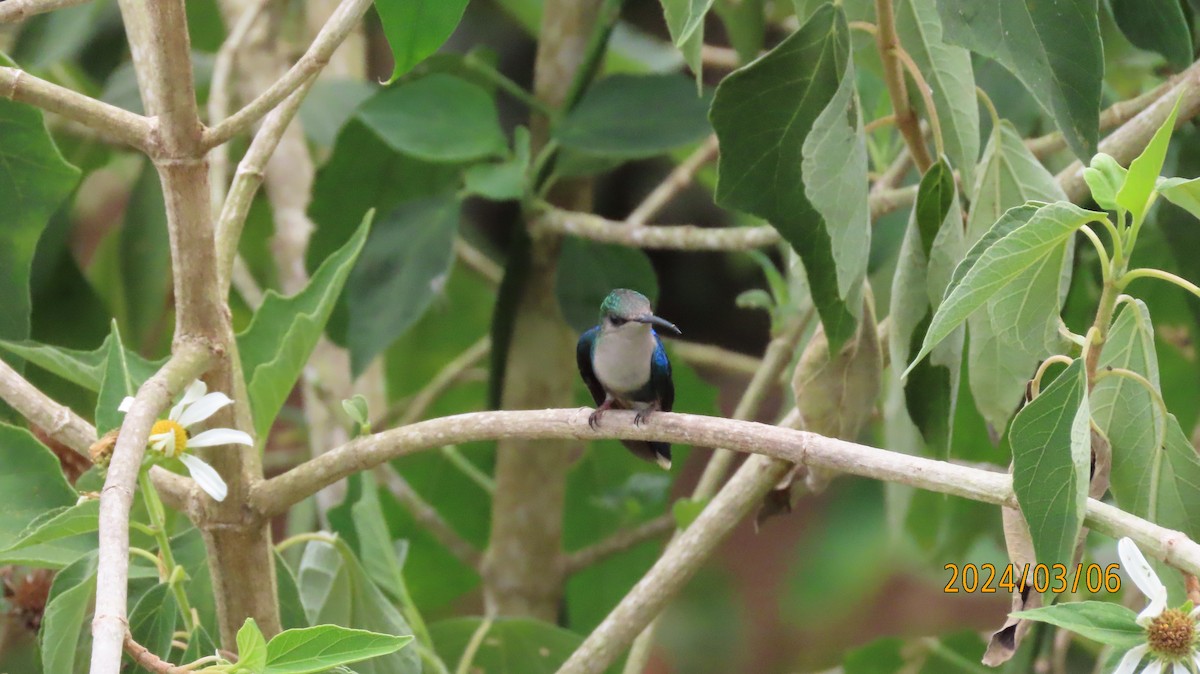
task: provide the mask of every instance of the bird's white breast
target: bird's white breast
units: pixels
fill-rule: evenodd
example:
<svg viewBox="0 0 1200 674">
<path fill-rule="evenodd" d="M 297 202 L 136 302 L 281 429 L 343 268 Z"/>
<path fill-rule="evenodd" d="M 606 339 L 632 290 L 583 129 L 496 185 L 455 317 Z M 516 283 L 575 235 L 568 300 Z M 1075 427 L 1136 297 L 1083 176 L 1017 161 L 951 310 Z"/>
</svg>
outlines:
<svg viewBox="0 0 1200 674">
<path fill-rule="evenodd" d="M 649 326 L 638 323 L 630 323 L 599 336 L 593 355 L 593 370 L 600 383 L 609 391 L 620 393 L 632 392 L 644 386 L 650 378 L 650 366 L 656 343 Z"/>
</svg>

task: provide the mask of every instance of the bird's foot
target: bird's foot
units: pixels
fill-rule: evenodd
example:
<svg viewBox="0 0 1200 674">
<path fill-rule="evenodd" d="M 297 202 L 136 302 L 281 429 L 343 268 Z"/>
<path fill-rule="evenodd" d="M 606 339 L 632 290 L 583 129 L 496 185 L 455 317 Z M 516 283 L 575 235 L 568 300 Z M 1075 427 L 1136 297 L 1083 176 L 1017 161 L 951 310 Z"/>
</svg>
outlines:
<svg viewBox="0 0 1200 674">
<path fill-rule="evenodd" d="M 654 410 L 654 408 L 649 408 L 642 410 L 638 411 L 635 415 L 635 425 L 640 426 L 648 419 Z"/>
<path fill-rule="evenodd" d="M 601 418 L 604 412 L 612 408 L 613 404 L 611 400 L 607 400 L 600 405 L 589 415 L 588 420 L 589 427 L 595 430 L 598 428 Z"/>
</svg>

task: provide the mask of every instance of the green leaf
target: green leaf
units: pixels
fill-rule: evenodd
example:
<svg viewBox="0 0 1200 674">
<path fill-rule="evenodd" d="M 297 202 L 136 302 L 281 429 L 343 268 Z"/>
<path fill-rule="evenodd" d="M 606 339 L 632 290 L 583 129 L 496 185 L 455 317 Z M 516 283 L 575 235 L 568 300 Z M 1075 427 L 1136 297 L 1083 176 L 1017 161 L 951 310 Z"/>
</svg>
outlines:
<svg viewBox="0 0 1200 674">
<path fill-rule="evenodd" d="M 703 66 L 702 53 L 705 23 L 705 16 L 713 4 L 713 0 L 661 0 L 669 33 L 675 46 L 682 52 L 684 60 L 695 77 L 697 89 L 703 86 Z"/>
<path fill-rule="evenodd" d="M 328 258 L 311 278 L 304 290 L 289 298 L 270 290 L 248 327 L 236 337 L 254 418 L 256 438 L 263 440 L 300 375 L 327 321 L 344 283 L 367 238 L 373 213 L 368 211 L 354 236 L 340 249 Z"/>
<path fill-rule="evenodd" d="M 1091 450 L 1086 376 L 1082 359 L 1077 359 L 1016 415 L 1009 432 L 1013 455 L 1013 489 L 1030 531 L 1037 562 L 1048 566 L 1060 563 L 1070 565 L 1086 508 Z"/>
<path fill-rule="evenodd" d="M 1152 196 L 1163 165 L 1182 97 L 1175 102 L 1170 114 L 1156 132 L 1141 154 L 1131 162 L 1125 181 L 1116 196 L 1116 203 L 1130 213 L 1134 223 L 1141 223 L 1150 205 Z"/>
<path fill-rule="evenodd" d="M 679 498 L 672 505 L 672 511 L 676 524 L 676 528 L 681 531 L 685 529 L 698 518 L 704 509 L 708 502 L 707 500 L 697 500 L 690 498 Z"/>
<path fill-rule="evenodd" d="M 1128 171 L 1111 156 L 1101 152 L 1096 154 L 1092 159 L 1089 167 L 1084 169 L 1084 177 L 1097 204 L 1106 210 L 1118 210 L 1117 195 L 1125 183 Z"/>
<path fill-rule="evenodd" d="M 80 171 L 65 161 L 46 129 L 41 112 L 34 107 L 0 98 L 0 124 L 4 140 L 0 147 L 0 212 L 0 340 L 23 340 L 29 338 L 31 324 L 30 273 L 37 243 L 52 215 L 74 189 L 80 177 Z M 14 66 L 8 58 L 0 54 L 0 66 Z"/>
<path fill-rule="evenodd" d="M 0 550 L 7 550 L 17 541 L 33 531 L 30 526 L 49 511 L 59 508 L 74 506 L 78 496 L 63 476 L 59 461 L 54 454 L 26 430 L 0 423 L 0 464 L 7 467 L 0 474 L 0 503 L 5 514 L 0 520 Z M 60 568 L 75 560 L 86 551 L 95 547 L 95 536 L 78 536 L 22 546 L 19 550 L 0 553 L 0 563 L 55 568 Z M 59 511 L 37 524 L 42 525 L 63 512 Z"/>
<path fill-rule="evenodd" d="M 351 398 L 342 401 L 342 408 L 351 419 L 361 426 L 366 428 L 370 423 L 370 418 L 367 398 L 361 394 L 356 394 Z"/>
<path fill-rule="evenodd" d="M 475 194 L 496 201 L 518 200 L 525 196 L 530 159 L 530 133 L 525 127 L 518 127 L 514 132 L 513 142 L 515 153 L 514 157 L 499 163 L 473 165 L 464 172 L 464 189 L 470 194 Z"/>
<path fill-rule="evenodd" d="M 376 0 L 375 4 L 385 36 L 391 48 L 394 61 L 393 73 L 387 84 L 392 83 L 435 52 L 451 35 L 461 20 L 469 0 Z"/>
<path fill-rule="evenodd" d="M 308 628 L 287 630 L 275 636 L 267 645 L 266 674 L 311 674 L 335 667 L 396 652 L 413 640 L 413 636 L 395 636 L 329 625 L 321 625 Z"/>
<path fill-rule="evenodd" d="M 360 497 L 351 507 L 351 516 L 358 541 L 358 553 L 368 575 L 374 583 L 398 600 L 402 599 L 407 595 L 401 561 L 398 556 L 380 504 L 378 490 L 373 479 L 364 473 Z"/>
<path fill-rule="evenodd" d="M 96 350 L 85 351 L 41 344 L 32 341 L 12 342 L 0 341 L 0 349 L 8 351 L 54 374 L 93 392 L 100 391 L 110 351 L 111 333 Z M 139 384 L 149 378 L 164 361 L 150 361 L 127 349 L 124 358 L 134 381 Z"/>
<path fill-rule="evenodd" d="M 1019 219 L 1003 218 L 992 228 L 999 234 L 1014 224 L 1018 225 L 999 238 L 986 236 L 972 248 L 954 273 L 944 300 L 934 316 L 914 364 L 979 308 L 1014 280 L 1052 255 L 1061 254 L 1061 248 L 1081 226 L 1104 215 L 1082 209 L 1066 201 L 1041 206 L 1031 214 L 1024 207 L 1013 216 L 1022 219 L 1028 214 L 1028 220 L 1021 224 Z"/>
<path fill-rule="evenodd" d="M 580 635 L 557 626 L 527 618 L 502 618 L 495 620 L 487 632 L 487 636 L 475 654 L 470 671 L 474 674 L 553 674 L 582 642 Z M 431 624 L 430 631 L 437 652 L 446 664 L 459 662 L 468 643 L 481 623 L 481 618 L 455 618 Z"/>
<path fill-rule="evenodd" d="M 1174 69 L 1183 71 L 1192 61 L 1193 49 L 1189 24 L 1179 0 L 1110 0 L 1113 17 L 1118 26 L 1131 43 L 1142 49 L 1157 52 L 1163 56 Z"/>
<path fill-rule="evenodd" d="M 865 222 L 830 222 L 818 210 L 804 186 L 815 178 L 806 173 L 816 146 L 827 145 L 830 153 L 841 147 L 841 169 L 858 150 L 834 141 L 845 137 L 834 130 L 846 122 L 846 109 L 829 104 L 840 94 L 849 103 L 844 87 L 849 71 L 849 34 L 842 9 L 825 4 L 799 30 L 764 56 L 724 79 L 718 88 L 709 117 L 721 142 L 716 199 L 724 207 L 745 211 L 770 221 L 802 257 L 818 311 L 834 349 L 854 332 L 861 279 L 858 271 L 865 269 L 869 224 Z M 813 146 L 805 148 L 819 127 L 825 138 L 814 137 Z M 865 208 L 865 203 L 841 206 Z"/>
<path fill-rule="evenodd" d="M 109 347 L 105 364 L 104 375 L 97 400 L 95 416 L 97 433 L 101 435 L 121 425 L 124 415 L 118 408 L 124 398 L 135 395 L 138 387 L 142 382 L 133 380 L 127 357 L 127 352 L 123 345 L 115 319 L 112 323 L 110 338 L 106 342 Z"/>
<path fill-rule="evenodd" d="M 749 62 L 755 59 L 764 48 L 766 25 L 763 0 L 718 0 L 713 8 L 721 20 L 731 44 L 743 62 Z"/>
<path fill-rule="evenodd" d="M 710 96 L 698 96 L 691 84 L 678 74 L 636 75 L 618 74 L 600 80 L 590 87 L 579 102 L 553 129 L 552 135 L 563 147 L 604 157 L 635 158 L 654 156 L 701 140 L 712 132 L 707 118 Z"/>
<path fill-rule="evenodd" d="M 1040 104 L 1053 117 L 1075 155 L 1085 160 L 1095 154 L 1099 128 L 1099 113 L 1104 66 L 1096 0 L 1061 0 L 1051 3 L 1035 0 L 937 0 L 947 40 L 997 61 L 1018 78 Z"/>
<path fill-rule="evenodd" d="M 373 227 L 366 244 L 346 283 L 349 311 L 348 336 L 352 374 L 357 378 L 375 357 L 416 322 L 441 291 L 454 258 L 453 243 L 458 230 L 459 202 L 451 193 L 438 196 L 405 202 L 379 219 Z"/>
<path fill-rule="evenodd" d="M 381 91 L 363 104 L 356 116 L 394 150 L 422 160 L 436 162 L 457 162 L 502 155 L 506 146 L 506 139 L 500 127 L 495 101 L 487 91 L 476 85 L 451 75 L 437 73 L 415 81 Z"/>
<path fill-rule="evenodd" d="M 130 194 L 124 221 L 119 234 L 118 259 L 123 288 L 129 338 L 132 344 L 144 343 L 156 332 L 170 334 L 168 295 L 171 290 L 172 277 L 166 209 L 159 176 L 152 163 L 148 160 L 143 163 L 141 173 Z"/>
<path fill-rule="evenodd" d="M 1188 180 L 1181 178 L 1160 179 L 1157 189 L 1159 193 L 1173 204 L 1185 209 L 1195 217 L 1200 218 L 1200 178 Z"/>
<path fill-rule="evenodd" d="M 1019 134 L 1008 121 L 1002 121 L 992 132 L 981 162 L 981 169 L 971 193 L 971 205 L 967 225 L 967 242 L 974 247 L 966 258 L 975 261 L 990 244 L 978 246 L 979 240 L 987 234 L 993 242 L 1029 217 L 1010 223 L 1002 230 L 991 229 L 1008 209 L 1020 206 L 1029 200 L 1052 201 L 1067 200 L 1054 178 L 1028 150 Z M 970 387 L 976 406 L 997 436 L 1001 435 L 1024 393 L 1026 384 L 1044 354 L 1027 352 L 1021 345 L 999 337 L 989 312 L 978 312 L 968 317 L 968 374 Z M 1012 282 L 1014 287 L 1029 286 L 1026 273 Z M 1017 213 L 1032 213 L 1036 210 L 1031 208 Z M 969 267 L 959 268 L 964 273 Z"/>
<path fill-rule="evenodd" d="M 932 90 L 933 102 L 939 117 L 946 152 L 952 165 L 960 167 L 962 183 L 968 186 L 974 184 L 974 172 L 980 149 L 979 110 L 973 70 L 969 51 L 944 42 L 941 20 L 933 3 L 923 0 L 902 0 L 896 3 L 895 14 L 896 30 L 902 44 L 924 76 Z"/>
<path fill-rule="evenodd" d="M 129 629 L 135 641 L 161 659 L 170 661 L 170 655 L 179 609 L 170 585 L 163 583 L 159 583 L 142 595 L 129 615 Z"/>
<path fill-rule="evenodd" d="M 55 513 L 51 516 L 38 518 L 24 531 L 16 539 L 6 550 L 0 553 L 0 560 L 9 556 L 16 550 L 97 531 L 98 523 L 99 499 L 87 499 L 74 505 L 51 511 L 44 514 Z"/>
<path fill-rule="evenodd" d="M 555 292 L 567 323 L 578 332 L 582 332 L 597 324 L 601 304 L 612 288 L 627 288 L 636 290 L 647 296 L 653 304 L 658 298 L 657 278 L 649 259 L 643 251 L 614 244 L 598 243 L 575 237 L 569 237 L 562 242 Z"/>
<path fill-rule="evenodd" d="M 299 574 L 301 595 L 311 622 L 337 624 L 353 628 L 400 637 L 412 636 L 412 630 L 396 608 L 372 581 L 352 551 L 343 539 L 337 539 L 333 544 L 317 541 L 307 544 L 302 560 Z M 420 661 L 416 649 L 404 649 L 372 658 L 354 667 L 357 674 L 414 674 L 420 671 Z"/>
<path fill-rule="evenodd" d="M 928 170 L 920 183 L 917 200 L 902 244 L 894 278 L 890 312 L 889 352 L 894 363 L 906 362 L 918 349 L 932 317 L 938 309 L 955 266 L 963 255 L 962 216 L 950 168 L 943 160 Z M 932 351 L 931 358 L 918 364 L 903 383 L 904 413 L 920 432 L 926 453 L 941 458 L 948 456 L 954 411 L 956 405 L 964 331 L 959 330 Z"/>
<path fill-rule="evenodd" d="M 238 632 L 236 636 L 238 658 L 237 662 L 238 670 L 244 670 L 249 674 L 263 674 L 266 670 L 266 665 L 268 657 L 268 646 L 264 636 L 253 618 L 247 618 Z"/>
<path fill-rule="evenodd" d="M 1013 613 L 1014 617 L 1043 622 L 1063 628 L 1095 641 L 1124 650 L 1146 641 L 1146 631 L 1136 623 L 1136 614 L 1130 609 L 1113 602 L 1083 601 L 1079 602 L 1069 602 Z"/>
<path fill-rule="evenodd" d="M 77 653 L 88 610 L 95 593 L 97 561 L 97 556 L 94 551 L 84 555 L 65 568 L 55 577 L 44 612 L 39 637 L 43 674 L 74 674 L 76 661 L 81 659 L 81 654 Z"/>
</svg>

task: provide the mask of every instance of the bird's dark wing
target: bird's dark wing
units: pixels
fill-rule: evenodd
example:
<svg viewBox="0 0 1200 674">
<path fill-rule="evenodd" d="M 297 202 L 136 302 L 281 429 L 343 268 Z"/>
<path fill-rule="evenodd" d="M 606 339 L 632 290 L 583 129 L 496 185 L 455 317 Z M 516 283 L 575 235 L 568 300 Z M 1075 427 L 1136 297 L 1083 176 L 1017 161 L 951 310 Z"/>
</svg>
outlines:
<svg viewBox="0 0 1200 674">
<path fill-rule="evenodd" d="M 651 363 L 651 382 L 661 410 L 666 411 L 672 411 L 675 393 L 670 363 L 660 338 L 655 333 L 656 346 Z"/>
<path fill-rule="evenodd" d="M 592 353 L 599 330 L 599 326 L 595 326 L 582 334 L 577 344 L 576 352 L 578 369 L 583 380 L 597 405 L 601 404 L 606 399 L 607 395 L 603 387 L 595 376 L 592 364 Z"/>
</svg>

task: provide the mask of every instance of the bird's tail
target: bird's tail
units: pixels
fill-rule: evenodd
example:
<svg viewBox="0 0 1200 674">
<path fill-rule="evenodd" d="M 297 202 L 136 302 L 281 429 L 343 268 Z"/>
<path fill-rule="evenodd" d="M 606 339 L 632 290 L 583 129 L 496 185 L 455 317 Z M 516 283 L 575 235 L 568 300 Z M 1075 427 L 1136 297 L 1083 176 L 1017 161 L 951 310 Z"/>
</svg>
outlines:
<svg viewBox="0 0 1200 674">
<path fill-rule="evenodd" d="M 631 440 L 625 440 L 621 443 L 635 455 L 645 460 L 655 462 L 665 470 L 669 470 L 672 464 L 670 444 L 663 442 L 654 442 Z"/>
</svg>

